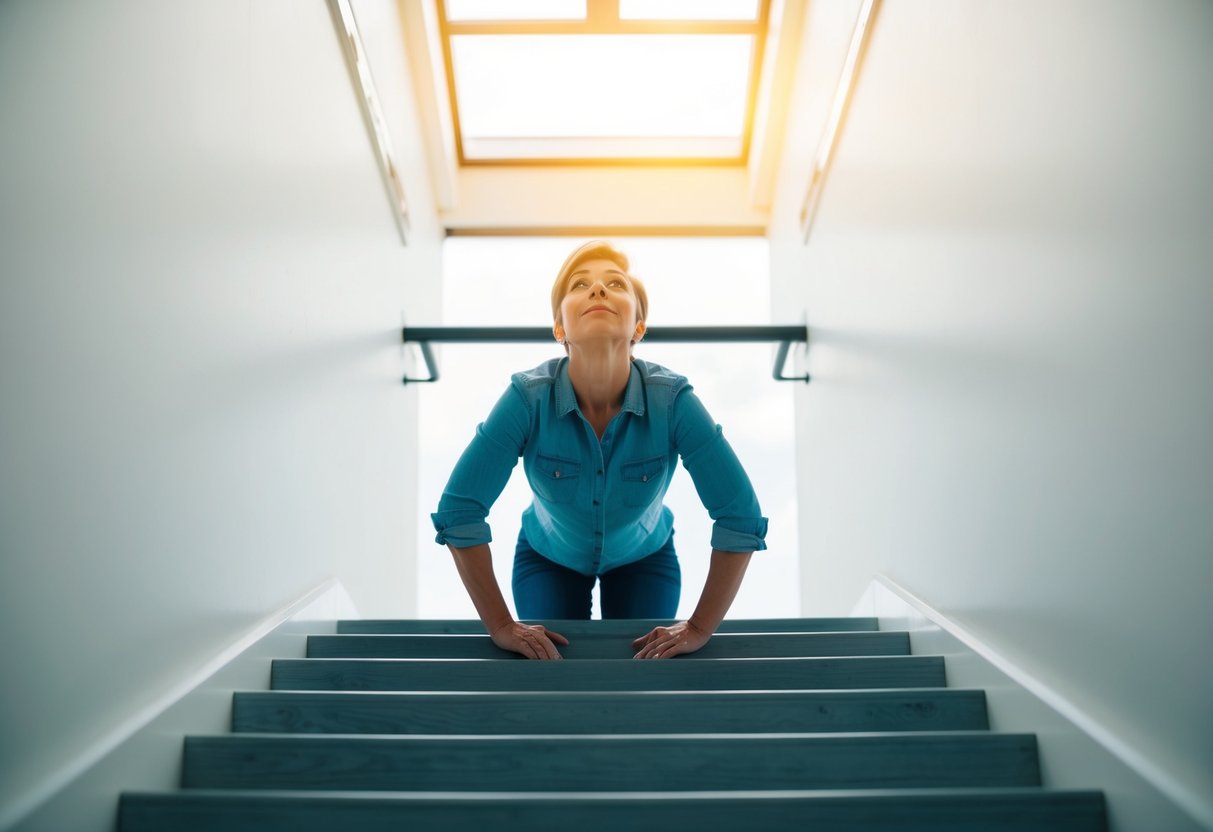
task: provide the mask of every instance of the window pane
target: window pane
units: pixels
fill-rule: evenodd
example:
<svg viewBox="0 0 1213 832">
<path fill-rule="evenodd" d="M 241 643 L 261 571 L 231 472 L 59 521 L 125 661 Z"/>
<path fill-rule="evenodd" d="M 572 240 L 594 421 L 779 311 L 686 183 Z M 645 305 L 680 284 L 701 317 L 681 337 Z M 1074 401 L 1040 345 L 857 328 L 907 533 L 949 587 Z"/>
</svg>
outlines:
<svg viewBox="0 0 1213 832">
<path fill-rule="evenodd" d="M 743 133 L 753 37 L 743 35 L 466 35 L 451 38 L 460 123 L 464 140 L 514 138 L 604 138 L 740 137 Z"/>
<path fill-rule="evenodd" d="M 756 20 L 758 16 L 758 0 L 620 0 L 619 11 L 620 19 L 681 20 Z"/>
<path fill-rule="evenodd" d="M 586 16 L 586 0 L 508 0 L 446 0 L 447 19 L 453 21 L 520 20 L 583 20 Z"/>
</svg>

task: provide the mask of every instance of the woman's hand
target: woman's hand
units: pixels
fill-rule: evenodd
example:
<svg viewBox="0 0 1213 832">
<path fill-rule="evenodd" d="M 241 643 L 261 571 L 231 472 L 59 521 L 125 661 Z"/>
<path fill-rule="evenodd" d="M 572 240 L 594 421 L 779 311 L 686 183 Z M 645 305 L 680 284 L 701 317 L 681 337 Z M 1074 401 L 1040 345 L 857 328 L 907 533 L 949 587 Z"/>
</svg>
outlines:
<svg viewBox="0 0 1213 832">
<path fill-rule="evenodd" d="M 632 641 L 632 647 L 638 651 L 633 658 L 639 659 L 656 658 L 669 658 L 676 655 L 696 652 L 704 646 L 711 637 L 711 633 L 703 631 L 688 620 L 674 624 L 668 627 L 656 627 L 646 635 Z"/>
<path fill-rule="evenodd" d="M 547 659 L 558 660 L 562 658 L 553 642 L 558 642 L 565 645 L 569 643 L 564 636 L 554 631 L 549 631 L 542 625 L 527 625 L 517 621 L 512 621 L 494 630 L 490 635 L 494 644 L 502 649 L 518 653 L 529 659 Z"/>
</svg>

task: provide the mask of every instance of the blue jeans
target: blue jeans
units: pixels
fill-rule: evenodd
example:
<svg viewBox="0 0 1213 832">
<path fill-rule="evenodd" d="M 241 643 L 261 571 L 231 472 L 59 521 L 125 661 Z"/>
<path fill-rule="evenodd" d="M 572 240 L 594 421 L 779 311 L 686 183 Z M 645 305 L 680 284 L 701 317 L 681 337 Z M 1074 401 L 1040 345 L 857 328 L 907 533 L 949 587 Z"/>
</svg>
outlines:
<svg viewBox="0 0 1213 832">
<path fill-rule="evenodd" d="M 512 588 L 516 611 L 520 620 L 573 619 L 590 620 L 592 611 L 592 591 L 596 581 L 601 581 L 602 617 L 606 619 L 637 618 L 674 619 L 680 595 L 681 573 L 673 543 L 673 531 L 659 550 L 639 560 L 605 572 L 598 576 L 587 576 L 549 560 L 531 547 L 524 533 L 520 531 L 512 571 Z"/>
</svg>

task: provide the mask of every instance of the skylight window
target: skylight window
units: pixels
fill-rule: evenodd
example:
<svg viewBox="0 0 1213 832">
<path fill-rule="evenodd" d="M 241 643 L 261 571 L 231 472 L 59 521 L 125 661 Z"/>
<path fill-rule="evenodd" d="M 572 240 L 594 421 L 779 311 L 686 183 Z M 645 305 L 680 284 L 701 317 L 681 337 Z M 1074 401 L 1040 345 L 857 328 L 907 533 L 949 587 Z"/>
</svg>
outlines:
<svg viewBox="0 0 1213 832">
<path fill-rule="evenodd" d="M 766 15 L 766 0 L 633 0 L 525 3 L 447 0 L 442 24 L 449 85 L 457 130 L 460 161 L 465 164 L 651 162 L 745 163 Z"/>
</svg>

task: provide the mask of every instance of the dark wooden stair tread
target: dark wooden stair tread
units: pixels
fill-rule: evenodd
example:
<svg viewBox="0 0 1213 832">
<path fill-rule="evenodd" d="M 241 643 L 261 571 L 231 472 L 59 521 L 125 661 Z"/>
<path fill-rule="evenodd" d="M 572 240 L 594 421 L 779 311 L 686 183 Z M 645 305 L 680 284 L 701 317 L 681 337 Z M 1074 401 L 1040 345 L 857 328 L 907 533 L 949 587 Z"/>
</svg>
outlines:
<svg viewBox="0 0 1213 832">
<path fill-rule="evenodd" d="M 941 688 L 823 691 L 634 691 L 614 692 L 580 691 L 476 692 L 264 691 L 236 692 L 233 702 L 232 731 L 322 733 L 501 734 L 630 732 L 665 732 L 671 730 L 671 713 L 676 714 L 675 727 L 686 732 L 961 730 L 989 728 L 984 691 Z"/>
<path fill-rule="evenodd" d="M 120 812 L 122 832 L 207 832 L 258 832 L 276 826 L 296 832 L 332 832 L 339 829 L 357 829 L 361 832 L 429 832 L 478 832 L 508 829 L 529 832 L 616 832 L 669 832 L 676 829 L 741 830 L 748 832 L 786 832 L 790 829 L 819 828 L 840 832 L 875 832 L 880 829 L 911 832 L 1106 832 L 1106 811 L 1102 792 L 1022 789 L 877 790 L 685 793 L 574 794 L 539 794 L 461 793 L 431 794 L 248 792 L 216 790 L 124 795 Z"/>
</svg>

